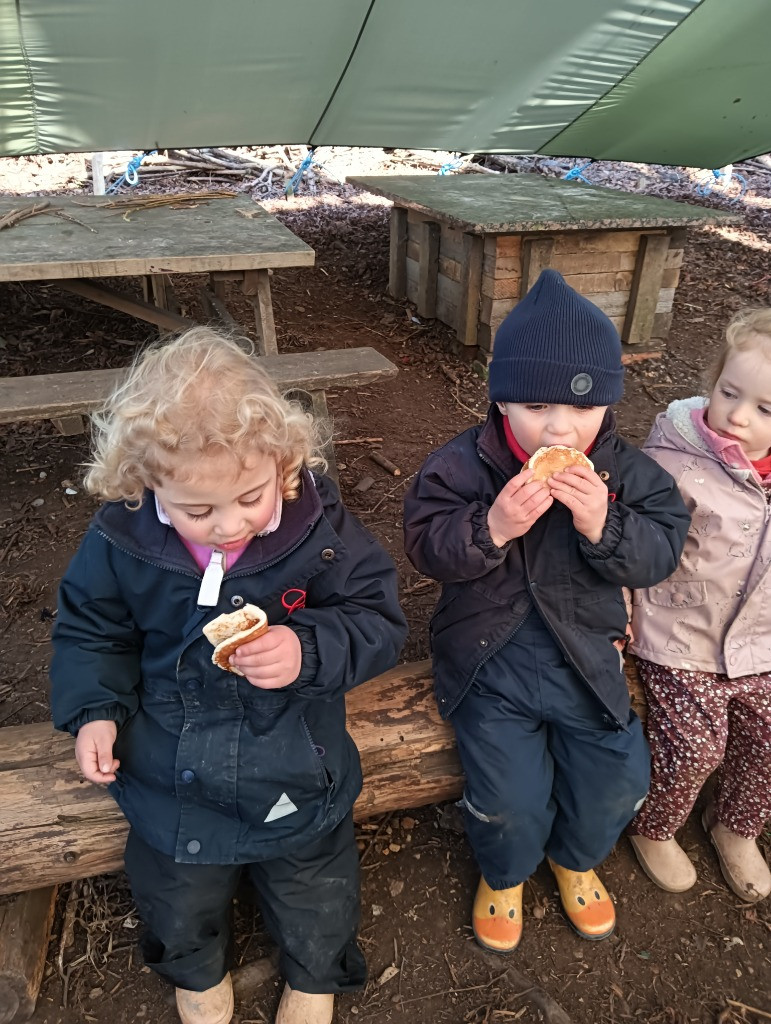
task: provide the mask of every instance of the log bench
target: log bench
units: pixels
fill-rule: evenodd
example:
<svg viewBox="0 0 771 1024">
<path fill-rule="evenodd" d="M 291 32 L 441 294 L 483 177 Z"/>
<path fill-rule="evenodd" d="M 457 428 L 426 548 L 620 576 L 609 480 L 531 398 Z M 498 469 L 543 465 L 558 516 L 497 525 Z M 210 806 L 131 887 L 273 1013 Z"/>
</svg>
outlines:
<svg viewBox="0 0 771 1024">
<path fill-rule="evenodd" d="M 58 884 L 121 868 L 128 825 L 108 791 L 81 778 L 74 756 L 74 741 L 66 734 L 54 732 L 48 723 L 0 728 L 0 898 L 0 957 L 0 1024 L 14 1024 L 27 1020 L 34 1010 L 42 975 Z M 349 729 L 360 751 L 365 785 L 354 809 L 356 820 L 460 797 L 464 784 L 451 726 L 438 717 L 429 660 L 396 667 L 350 692 L 346 698 Z M 643 716 L 645 703 L 631 661 L 627 661 L 627 678 L 635 709 Z M 18 893 L 8 902 L 6 894 Z"/>
<path fill-rule="evenodd" d="M 67 734 L 55 732 L 48 723 L 0 728 L 0 894 L 14 893 L 120 869 L 128 826 L 116 803 L 105 789 L 82 780 L 74 755 L 74 742 Z M 349 730 L 360 751 L 365 784 L 354 810 L 357 821 L 404 808 L 415 808 L 461 796 L 463 779 L 451 725 L 441 720 L 436 709 L 430 661 L 401 665 L 351 691 L 346 698 Z M 640 713 L 645 709 L 630 661 L 627 674 L 634 707 Z"/>
<path fill-rule="evenodd" d="M 126 371 L 122 369 L 103 369 L 6 378 L 0 378 L 0 424 L 50 418 L 63 434 L 73 434 L 83 432 L 82 416 L 103 404 L 112 389 Z M 296 394 L 305 401 L 313 415 L 322 420 L 328 420 L 326 388 L 347 388 L 370 384 L 393 376 L 398 372 L 397 367 L 372 347 L 357 348 L 261 356 L 259 362 L 283 393 Z M 325 452 L 332 476 L 337 476 L 332 446 Z"/>
<path fill-rule="evenodd" d="M 506 315 L 534 283 L 543 268 L 551 267 L 562 273 L 568 283 L 602 309 L 614 323 L 626 344 L 664 342 L 672 320 L 672 305 L 683 260 L 686 228 L 737 222 L 738 215 L 682 203 L 533 174 L 514 174 L 495 177 L 470 175 L 408 175 L 348 177 L 349 182 L 365 190 L 392 200 L 389 277 L 389 291 L 395 299 L 415 302 L 419 316 L 440 319 L 455 329 L 458 349 L 486 366 L 491 357 L 495 332 Z"/>
</svg>

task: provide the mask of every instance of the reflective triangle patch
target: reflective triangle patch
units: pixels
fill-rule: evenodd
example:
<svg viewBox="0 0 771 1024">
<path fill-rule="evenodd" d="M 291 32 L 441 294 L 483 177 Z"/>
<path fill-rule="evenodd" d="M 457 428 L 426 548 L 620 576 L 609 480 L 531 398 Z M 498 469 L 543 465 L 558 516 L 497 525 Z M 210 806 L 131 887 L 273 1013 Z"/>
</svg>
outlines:
<svg viewBox="0 0 771 1024">
<path fill-rule="evenodd" d="M 284 792 L 270 810 L 264 821 L 269 822 L 288 815 L 297 811 L 297 807 L 285 792 Z"/>
</svg>

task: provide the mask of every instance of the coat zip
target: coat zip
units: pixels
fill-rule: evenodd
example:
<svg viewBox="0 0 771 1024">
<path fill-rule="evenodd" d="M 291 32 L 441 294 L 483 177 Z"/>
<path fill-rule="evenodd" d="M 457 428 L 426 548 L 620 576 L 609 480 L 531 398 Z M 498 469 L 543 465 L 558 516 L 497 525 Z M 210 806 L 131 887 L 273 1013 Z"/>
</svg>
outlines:
<svg viewBox="0 0 771 1024">
<path fill-rule="evenodd" d="M 575 673 L 595 696 L 618 727 L 622 729 L 628 729 L 625 725 L 619 721 L 605 702 L 580 670 L 555 634 L 547 618 L 542 612 L 532 592 L 528 589 L 528 593 L 532 605 L 541 618 L 566 661 Z M 517 625 L 512 633 L 492 651 L 487 654 L 478 664 L 472 675 L 468 685 L 472 684 L 482 666 L 511 640 L 525 621 L 526 615 Z M 481 460 L 500 476 L 505 476 L 500 469 L 496 466 L 477 448 L 478 454 Z M 523 560 L 526 579 L 530 577 L 526 562 L 526 552 L 523 544 Z M 458 701 L 453 707 L 458 707 Z M 468 686 L 463 692 L 467 692 Z"/>
</svg>

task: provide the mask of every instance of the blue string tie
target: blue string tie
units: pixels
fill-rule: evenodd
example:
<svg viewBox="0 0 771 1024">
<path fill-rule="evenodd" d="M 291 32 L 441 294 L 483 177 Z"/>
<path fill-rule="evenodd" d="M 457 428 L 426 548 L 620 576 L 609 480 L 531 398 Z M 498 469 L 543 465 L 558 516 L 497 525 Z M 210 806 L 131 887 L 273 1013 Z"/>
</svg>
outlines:
<svg viewBox="0 0 771 1024">
<path fill-rule="evenodd" d="M 580 180 L 591 185 L 592 182 L 584 176 L 583 172 L 592 165 L 593 161 L 589 161 L 583 165 L 576 166 L 569 170 L 564 176 L 564 180 Z"/>
<path fill-rule="evenodd" d="M 284 195 L 288 198 L 295 194 L 306 172 L 314 162 L 314 155 L 315 147 L 311 147 L 295 173 L 284 188 Z"/>
<path fill-rule="evenodd" d="M 145 151 L 133 157 L 128 161 L 126 169 L 122 176 L 114 183 L 106 189 L 106 193 L 116 192 L 124 183 L 134 188 L 139 182 L 138 170 L 145 156 L 157 154 L 157 150 L 151 151 Z"/>
</svg>

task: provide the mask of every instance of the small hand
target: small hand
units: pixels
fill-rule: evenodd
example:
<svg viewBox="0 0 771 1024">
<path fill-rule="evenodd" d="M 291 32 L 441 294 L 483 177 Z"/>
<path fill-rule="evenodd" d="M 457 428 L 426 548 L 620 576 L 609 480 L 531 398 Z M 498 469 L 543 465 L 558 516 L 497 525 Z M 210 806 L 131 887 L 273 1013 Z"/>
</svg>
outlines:
<svg viewBox="0 0 771 1024">
<path fill-rule="evenodd" d="M 113 747 L 117 732 L 117 724 L 112 720 L 96 720 L 83 725 L 78 732 L 75 745 L 75 755 L 82 774 L 87 780 L 100 784 L 105 784 L 116 781 L 115 773 L 121 762 L 113 757 Z"/>
<path fill-rule="evenodd" d="M 507 482 L 496 498 L 488 513 L 488 526 L 493 543 L 500 548 L 509 541 L 525 534 L 533 524 L 552 504 L 553 500 L 547 487 L 541 481 L 531 482 L 532 470 L 527 469 Z"/>
<path fill-rule="evenodd" d="M 301 645 L 297 634 L 288 626 L 272 626 L 264 635 L 239 647 L 230 659 L 231 664 L 238 668 L 252 685 L 262 689 L 276 689 L 286 687 L 296 680 L 300 672 L 302 657 Z"/>
<path fill-rule="evenodd" d="M 583 466 L 572 466 L 563 472 L 557 473 L 550 478 L 550 490 L 553 497 L 567 507 L 572 514 L 575 529 L 595 545 L 600 541 L 607 517 L 608 489 L 597 473 Z"/>
</svg>

